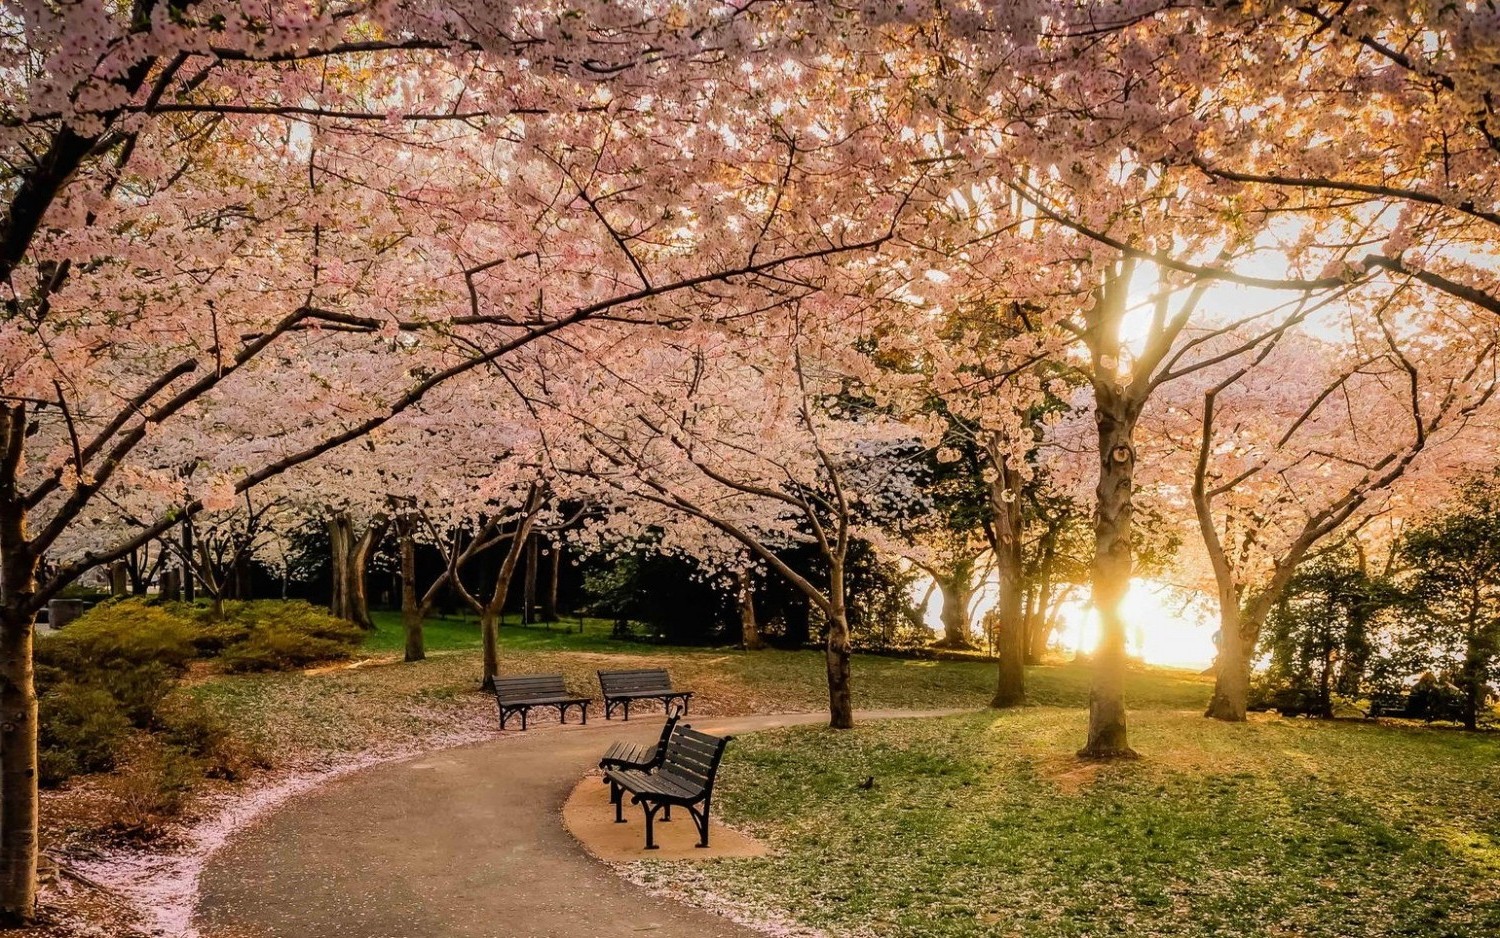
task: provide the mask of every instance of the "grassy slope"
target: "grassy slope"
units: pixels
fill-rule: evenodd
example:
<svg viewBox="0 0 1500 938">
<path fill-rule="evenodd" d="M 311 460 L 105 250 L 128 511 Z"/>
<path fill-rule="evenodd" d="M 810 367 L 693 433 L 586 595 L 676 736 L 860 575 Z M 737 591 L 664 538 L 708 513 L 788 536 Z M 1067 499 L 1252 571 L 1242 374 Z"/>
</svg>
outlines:
<svg viewBox="0 0 1500 938">
<path fill-rule="evenodd" d="M 891 936 L 1258 936 L 1471 936 L 1500 934 L 1500 740 L 1442 729 L 1263 718 L 1242 727 L 1213 723 L 1188 712 L 1159 709 L 1133 713 L 1133 743 L 1145 756 L 1140 762 L 1096 767 L 1068 756 L 1083 737 L 1086 716 L 1075 709 L 1031 708 L 1021 711 L 871 725 L 843 735 L 810 728 L 743 737 L 731 750 L 718 801 L 729 820 L 759 831 L 782 852 L 778 861 L 707 864 L 692 872 L 690 885 L 839 934 Z M 858 783 L 873 774 L 877 785 L 866 791 Z"/>
</svg>

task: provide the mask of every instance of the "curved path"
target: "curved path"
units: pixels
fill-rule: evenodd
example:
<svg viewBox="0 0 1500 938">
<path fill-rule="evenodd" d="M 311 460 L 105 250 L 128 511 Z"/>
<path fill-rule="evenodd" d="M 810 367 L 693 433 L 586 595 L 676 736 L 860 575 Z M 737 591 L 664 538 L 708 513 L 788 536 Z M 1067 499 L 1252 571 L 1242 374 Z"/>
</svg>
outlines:
<svg viewBox="0 0 1500 938">
<path fill-rule="evenodd" d="M 645 935 L 661 938 L 747 938 L 756 933 L 710 913 L 653 899 L 586 854 L 563 828 L 559 810 L 580 777 L 593 767 L 607 743 L 619 737 L 653 741 L 661 725 L 650 717 L 626 724 L 598 721 L 588 726 L 546 726 L 479 744 L 443 751 L 357 773 L 294 801 L 238 835 L 211 859 L 202 877 L 198 924 L 205 934 L 250 938 L 616 938 Z M 827 716 L 814 713 L 732 718 L 697 717 L 695 726 L 709 732 L 741 733 L 782 726 L 823 722 Z M 856 714 L 859 719 L 936 716 L 959 711 L 875 711 Z"/>
</svg>

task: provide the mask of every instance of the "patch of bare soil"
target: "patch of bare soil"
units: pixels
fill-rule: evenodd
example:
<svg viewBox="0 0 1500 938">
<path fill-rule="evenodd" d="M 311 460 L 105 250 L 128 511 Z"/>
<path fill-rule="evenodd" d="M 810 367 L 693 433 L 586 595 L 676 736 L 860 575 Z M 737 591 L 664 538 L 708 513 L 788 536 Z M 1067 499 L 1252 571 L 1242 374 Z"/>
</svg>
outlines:
<svg viewBox="0 0 1500 938">
<path fill-rule="evenodd" d="M 608 862 L 627 862 L 641 860 L 666 861 L 697 861 L 724 858 L 766 857 L 770 852 L 766 845 L 746 834 L 723 825 L 711 813 L 709 832 L 710 845 L 706 848 L 697 848 L 697 829 L 686 809 L 678 807 L 671 822 L 662 823 L 659 816 L 653 832 L 659 849 L 647 851 L 644 846 L 644 817 L 640 807 L 629 804 L 629 794 L 625 795 L 624 812 L 626 824 L 614 823 L 614 809 L 609 800 L 609 788 L 598 774 L 591 774 L 580 781 L 562 808 L 564 826 L 588 853 Z"/>
</svg>

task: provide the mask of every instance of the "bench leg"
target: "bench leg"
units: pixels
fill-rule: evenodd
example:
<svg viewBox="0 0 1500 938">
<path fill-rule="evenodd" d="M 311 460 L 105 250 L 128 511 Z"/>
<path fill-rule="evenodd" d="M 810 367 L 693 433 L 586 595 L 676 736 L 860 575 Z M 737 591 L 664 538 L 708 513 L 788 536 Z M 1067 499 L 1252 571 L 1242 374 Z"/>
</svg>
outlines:
<svg viewBox="0 0 1500 938">
<path fill-rule="evenodd" d="M 626 699 L 623 703 L 624 711 L 624 715 L 623 717 L 624 721 L 628 721 L 630 716 L 630 700 Z"/>
<path fill-rule="evenodd" d="M 700 842 L 695 846 L 706 849 L 709 845 L 709 803 L 705 800 L 701 812 L 689 805 L 689 809 L 700 835 Z"/>
<path fill-rule="evenodd" d="M 523 732 L 527 730 L 528 726 L 529 707 L 524 707 L 520 709 L 522 721 L 522 728 Z"/>
<path fill-rule="evenodd" d="M 662 806 L 649 802 L 641 802 L 645 816 L 646 831 L 645 840 L 646 838 L 645 849 L 650 850 L 654 850 L 659 848 L 654 841 L 654 825 L 655 813 Z"/>
<path fill-rule="evenodd" d="M 582 723 L 583 725 L 587 725 L 588 713 L 588 703 L 586 702 L 581 705 Z"/>
<path fill-rule="evenodd" d="M 500 728 L 503 732 L 506 728 L 508 715 L 506 710 L 503 706 L 499 706 L 499 714 Z"/>
<path fill-rule="evenodd" d="M 558 705 L 559 715 L 559 724 L 566 725 L 567 705 Z"/>
<path fill-rule="evenodd" d="M 606 720 L 612 720 L 612 716 L 614 708 L 613 704 L 607 697 L 604 702 L 605 708 L 605 716 Z"/>
<path fill-rule="evenodd" d="M 627 823 L 623 815 L 623 789 L 616 783 L 612 780 L 608 780 L 611 787 L 611 801 L 615 810 L 615 823 Z"/>
</svg>

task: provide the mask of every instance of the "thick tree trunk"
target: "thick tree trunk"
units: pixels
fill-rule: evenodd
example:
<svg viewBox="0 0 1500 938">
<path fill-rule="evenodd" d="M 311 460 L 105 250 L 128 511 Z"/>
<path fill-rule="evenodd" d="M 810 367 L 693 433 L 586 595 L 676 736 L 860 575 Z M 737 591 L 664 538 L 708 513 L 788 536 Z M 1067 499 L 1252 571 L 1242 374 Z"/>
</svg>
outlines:
<svg viewBox="0 0 1500 938">
<path fill-rule="evenodd" d="M 830 709 L 830 727 L 834 729 L 848 729 L 853 727 L 853 714 L 851 680 L 851 665 L 852 645 L 845 603 L 844 572 L 841 563 L 834 563 L 830 571 L 830 592 L 831 608 L 828 615 L 825 656 Z"/>
<path fill-rule="evenodd" d="M 942 600 L 940 619 L 944 630 L 943 637 L 935 643 L 938 647 L 960 649 L 971 649 L 975 647 L 970 638 L 969 618 L 968 614 L 972 593 L 968 568 L 964 567 L 945 576 L 936 577 L 935 582 Z"/>
<path fill-rule="evenodd" d="M 1220 588 L 1220 623 L 1218 654 L 1215 661 L 1215 686 L 1205 716 L 1228 722 L 1244 722 L 1247 717 L 1251 656 L 1245 637 L 1237 590 Z"/>
<path fill-rule="evenodd" d="M 997 708 L 1017 706 L 1025 702 L 1026 629 L 1022 614 L 1024 583 L 1020 478 L 1002 462 L 995 479 L 991 484 L 991 497 L 994 519 L 994 550 L 998 587 L 997 683 L 991 706 Z"/>
<path fill-rule="evenodd" d="M 741 647 L 748 651 L 763 650 L 765 645 L 756 616 L 754 604 L 753 579 L 745 571 L 737 571 L 736 576 L 736 597 L 741 627 Z"/>
<path fill-rule="evenodd" d="M 5 559 L 4 601 L 0 605 L 0 711 L 5 717 L 0 723 L 0 923 L 19 924 L 28 921 L 35 911 L 38 850 L 37 732 L 38 716 L 32 656 L 34 612 L 25 608 L 34 589 L 34 560 L 24 557 Z"/>
<path fill-rule="evenodd" d="M 1479 717 L 1487 697 L 1487 669 L 1485 665 L 1490 655 L 1480 645 L 1486 639 L 1484 626 L 1471 622 L 1464 659 L 1459 676 L 1464 696 L 1462 719 L 1463 726 L 1469 730 L 1477 730 Z"/>
<path fill-rule="evenodd" d="M 498 633 L 500 614 L 498 610 L 486 607 L 479 613 L 483 658 L 484 678 L 481 683 L 484 690 L 494 689 L 494 680 L 499 674 L 498 651 Z"/>
<path fill-rule="evenodd" d="M 18 487 L 26 419 L 24 404 L 0 406 L 0 925 L 21 925 L 33 918 L 37 893 L 38 830 L 37 749 L 38 715 L 34 680 L 33 631 L 38 560 L 27 541 L 26 512 Z"/>
<path fill-rule="evenodd" d="M 349 618 L 363 629 L 374 631 L 375 626 L 369 608 L 367 574 L 370 558 L 383 536 L 386 522 L 383 518 L 378 517 L 371 520 L 353 544 L 348 560 L 345 591 L 348 603 Z"/>
<path fill-rule="evenodd" d="M 416 545 L 409 519 L 398 518 L 396 523 L 399 541 L 402 622 L 405 639 L 405 661 L 413 662 L 425 659 L 425 645 L 423 627 L 423 614 L 417 589 Z"/>
<path fill-rule="evenodd" d="M 366 575 L 369 559 L 384 532 L 384 520 L 379 518 L 372 519 L 362 532 L 357 533 L 352 517 L 341 511 L 333 514 L 329 519 L 332 589 L 330 603 L 330 614 L 354 623 L 367 630 L 373 630 L 374 624 L 369 611 Z"/>
<path fill-rule="evenodd" d="M 337 511 L 328 519 L 328 530 L 330 541 L 330 571 L 331 575 L 330 614 L 337 618 L 353 621 L 353 617 L 348 594 L 348 580 L 347 571 L 353 542 L 352 523 L 347 515 Z"/>
<path fill-rule="evenodd" d="M 1105 759 L 1136 756 L 1128 743 L 1124 690 L 1126 661 L 1126 632 L 1120 606 L 1129 587 L 1133 568 L 1132 535 L 1134 448 L 1132 438 L 1138 409 L 1105 382 L 1096 382 L 1096 413 L 1099 448 L 1099 477 L 1096 491 L 1095 554 L 1093 565 L 1093 598 L 1100 624 L 1100 638 L 1094 654 L 1094 671 L 1089 700 L 1089 724 L 1087 742 L 1078 754 L 1084 758 Z"/>
</svg>

